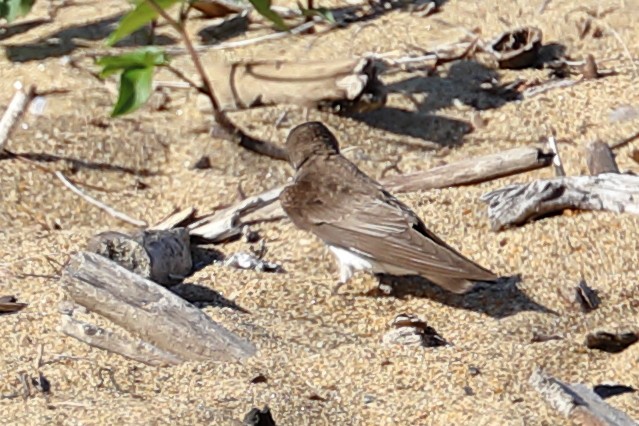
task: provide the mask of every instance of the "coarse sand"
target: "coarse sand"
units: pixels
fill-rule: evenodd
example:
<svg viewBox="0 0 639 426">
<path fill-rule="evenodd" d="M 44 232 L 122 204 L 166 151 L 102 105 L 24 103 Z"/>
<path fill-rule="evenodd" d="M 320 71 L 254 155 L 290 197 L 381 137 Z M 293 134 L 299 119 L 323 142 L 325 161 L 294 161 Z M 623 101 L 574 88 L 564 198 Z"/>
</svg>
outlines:
<svg viewBox="0 0 639 426">
<path fill-rule="evenodd" d="M 132 229 L 74 195 L 51 174 L 23 161 L 0 159 L 0 296 L 12 294 L 30 305 L 17 314 L 0 316 L 0 423 L 10 425 L 234 425 L 253 407 L 269 406 L 278 425 L 561 425 L 567 422 L 529 386 L 529 377 L 537 366 L 565 382 L 588 384 L 617 383 L 639 388 L 639 343 L 616 355 L 587 349 L 584 345 L 585 334 L 596 331 L 622 332 L 639 330 L 639 217 L 601 212 L 566 213 L 505 232 L 491 232 L 480 195 L 508 184 L 553 176 L 551 168 L 473 186 L 400 195 L 439 236 L 471 258 L 502 275 L 522 275 L 521 283 L 500 292 L 487 290 L 460 297 L 430 289 L 393 297 L 374 297 L 368 293 L 378 285 L 373 277 L 358 273 L 338 298 L 330 295 L 338 274 L 332 257 L 316 238 L 295 229 L 287 220 L 254 226 L 266 242 L 266 259 L 284 266 L 286 274 L 236 270 L 213 263 L 186 280 L 207 287 L 250 313 L 212 303 L 202 303 L 205 314 L 258 345 L 259 354 L 241 364 L 190 363 L 168 368 L 152 368 L 83 344 L 58 332 L 58 305 L 65 297 L 57 281 L 61 265 L 99 231 Z M 550 1 L 540 14 L 541 1 L 444 1 L 439 12 L 423 18 L 407 10 L 393 10 L 372 20 L 323 33 L 290 37 L 236 49 L 203 53 L 203 63 L 274 58 L 326 60 L 371 52 L 404 54 L 456 42 L 476 28 L 486 40 L 518 26 L 535 25 L 543 31 L 544 42 L 562 44 L 573 59 L 593 54 L 601 68 L 616 70 L 618 74 L 551 91 L 512 103 L 479 87 L 494 78 L 503 83 L 547 78 L 548 70 L 493 71 L 471 61 L 453 63 L 430 77 L 421 71 L 393 73 L 382 78 L 391 91 L 386 108 L 353 119 L 310 110 L 307 119 L 323 121 L 335 132 L 348 157 L 374 178 L 396 160 L 403 174 L 461 159 L 526 145 L 538 146 L 554 127 L 568 175 L 587 173 L 583 147 L 595 138 L 613 144 L 639 131 L 639 118 L 611 121 L 610 113 L 623 106 L 639 107 L 639 46 L 639 0 Z M 108 119 L 116 85 L 104 85 L 86 71 L 96 69 L 88 59 L 77 59 L 84 70 L 71 66 L 64 57 L 98 48 L 128 4 L 121 0 L 77 3 L 61 9 L 53 22 L 22 24 L 46 16 L 47 2 L 38 2 L 33 14 L 1 32 L 0 105 L 8 105 L 16 79 L 42 90 L 68 88 L 69 92 L 48 96 L 42 115 L 28 114 L 6 147 L 63 173 L 96 198 L 130 215 L 153 224 L 178 207 L 194 206 L 203 213 L 237 200 L 238 186 L 251 195 L 284 183 L 293 173 L 286 163 L 261 157 L 206 134 L 211 118 L 197 107 L 196 96 L 184 90 L 170 90 L 168 108 L 156 112 L 150 105 L 123 119 Z M 301 108 L 286 106 L 234 113 L 231 117 L 249 133 L 282 145 L 289 130 L 306 119 Z M 417 314 L 453 345 L 435 348 L 382 345 L 390 321 L 401 313 Z M 562 303 L 561 290 L 573 287 L 582 279 L 599 292 L 602 307 L 587 315 Z M 19 376 L 38 377 L 37 363 L 52 389 L 23 399 Z M 606 400 L 639 421 L 639 393 L 627 393 Z M 620 170 L 639 172 L 631 154 L 638 142 L 615 151 Z M 225 254 L 250 249 L 251 245 L 242 241 L 216 247 Z M 188 167 L 205 154 L 213 166 L 203 171 Z M 178 36 L 162 25 L 158 38 L 170 44 Z M 238 38 L 268 34 L 273 30 L 259 26 Z M 179 55 L 174 62 L 194 75 L 189 59 Z M 198 19 L 190 30 L 193 35 L 212 22 Z M 590 18 L 592 30 L 582 38 L 578 27 Z M 533 335 L 558 336 L 554 340 L 532 343 Z M 174 75 L 161 70 L 156 79 L 175 82 Z M 327 8 L 346 5 L 334 0 L 319 3 Z M 274 124 L 283 112 L 287 115 L 278 128 Z M 90 321 L 106 325 L 91 313 Z M 486 124 L 468 127 L 479 118 Z"/>
</svg>

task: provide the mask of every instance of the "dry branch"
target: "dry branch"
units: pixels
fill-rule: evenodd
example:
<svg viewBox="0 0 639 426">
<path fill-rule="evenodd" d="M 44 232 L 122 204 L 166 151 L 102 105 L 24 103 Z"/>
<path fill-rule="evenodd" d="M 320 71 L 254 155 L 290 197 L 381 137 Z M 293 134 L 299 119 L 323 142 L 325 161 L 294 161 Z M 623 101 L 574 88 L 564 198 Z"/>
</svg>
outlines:
<svg viewBox="0 0 639 426">
<path fill-rule="evenodd" d="M 173 285 L 181 281 L 192 272 L 192 263 L 189 233 L 185 228 L 174 228 L 176 229 L 155 231 L 149 230 L 142 231 L 131 236 L 117 232 L 104 232 L 92 237 L 88 244 L 88 251 L 99 254 L 115 262 L 129 270 L 145 278 L 165 286 Z"/>
<path fill-rule="evenodd" d="M 74 193 L 93 205 L 103 210 L 110 215 L 118 219 L 139 227 L 147 227 L 147 222 L 135 219 L 101 202 L 85 193 L 74 185 L 60 172 L 57 171 L 53 173 L 64 185 Z"/>
<path fill-rule="evenodd" d="M 624 413 L 608 404 L 591 389 L 582 384 L 567 384 L 537 369 L 533 373 L 529 380 L 532 387 L 544 397 L 549 404 L 567 418 L 571 419 L 575 424 L 595 426 L 638 426 L 636 422 Z"/>
<path fill-rule="evenodd" d="M 270 190 L 261 194 L 247 198 L 236 205 L 215 213 L 200 220 L 188 226 L 190 235 L 202 238 L 214 243 L 222 242 L 231 239 L 240 235 L 244 224 L 242 220 L 247 215 L 271 204 L 277 200 L 284 187 L 282 186 Z"/>
<path fill-rule="evenodd" d="M 589 210 L 605 210 L 617 213 L 627 212 L 633 214 L 639 214 L 639 176 L 610 173 L 594 176 L 563 177 L 546 180 L 538 180 L 530 183 L 510 185 L 483 195 L 480 199 L 488 204 L 488 214 L 492 229 L 496 231 L 523 224 L 534 219 L 568 209 Z"/>
<path fill-rule="evenodd" d="M 329 108 L 340 111 L 346 109 L 359 111 L 372 109 L 382 106 L 386 99 L 382 84 L 377 77 L 377 69 L 373 59 L 344 59 L 327 62 L 296 62 L 268 61 L 252 63 L 217 64 L 208 69 L 211 76 L 211 82 L 216 89 L 215 94 L 222 112 L 234 111 L 263 106 L 289 104 L 305 107 Z"/>
<path fill-rule="evenodd" d="M 0 120 L 0 152 L 3 151 L 4 146 L 10 137 L 13 130 L 18 121 L 25 111 L 31 101 L 35 96 L 35 86 L 30 86 L 27 91 L 24 91 L 20 82 L 15 84 L 17 90 Z"/>
<path fill-rule="evenodd" d="M 608 145 L 600 141 L 593 141 L 587 147 L 587 163 L 590 174 L 594 176 L 605 173 L 620 173 L 616 163 L 614 154 Z"/>
<path fill-rule="evenodd" d="M 168 352 L 162 350 L 149 343 L 139 340 L 130 340 L 117 335 L 112 332 L 88 323 L 73 318 L 69 315 L 61 315 L 60 331 L 67 335 L 83 342 L 91 346 L 112 352 L 133 360 L 152 366 L 164 366 L 180 364 L 184 360 Z"/>
<path fill-rule="evenodd" d="M 78 304 L 104 317 L 145 341 L 165 351 L 187 360 L 234 361 L 253 355 L 257 351 L 253 345 L 230 332 L 210 319 L 200 310 L 164 288 L 131 272 L 106 258 L 93 253 L 81 252 L 74 256 L 65 270 L 62 281 L 62 286 L 66 293 Z"/>
<path fill-rule="evenodd" d="M 550 166 L 553 156 L 545 153 L 538 148 L 528 147 L 523 147 L 475 158 L 467 159 L 431 169 L 427 171 L 398 176 L 393 176 L 380 181 L 387 189 L 397 192 L 407 192 L 449 187 L 482 182 Z"/>
</svg>

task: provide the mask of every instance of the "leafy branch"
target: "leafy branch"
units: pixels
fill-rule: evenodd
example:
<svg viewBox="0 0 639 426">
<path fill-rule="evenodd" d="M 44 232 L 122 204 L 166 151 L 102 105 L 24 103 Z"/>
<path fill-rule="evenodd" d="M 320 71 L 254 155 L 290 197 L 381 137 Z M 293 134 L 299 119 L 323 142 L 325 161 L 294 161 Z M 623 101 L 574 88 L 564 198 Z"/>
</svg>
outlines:
<svg viewBox="0 0 639 426">
<path fill-rule="evenodd" d="M 270 143 L 254 139 L 245 134 L 231 121 L 220 107 L 210 80 L 204 67 L 185 28 L 185 23 L 191 8 L 190 3 L 185 0 L 138 0 L 135 8 L 124 17 L 108 39 L 108 44 L 112 45 L 146 25 L 160 17 L 178 32 L 201 80 L 200 84 L 196 83 L 179 70 L 171 66 L 168 57 L 160 50 L 156 48 L 141 49 L 135 52 L 116 56 L 103 57 L 97 61 L 103 68 L 101 75 L 109 75 L 116 71 L 121 71 L 119 96 L 111 116 L 118 116 L 135 111 L 147 101 L 152 92 L 152 76 L 156 66 L 163 66 L 200 93 L 204 94 L 210 101 L 215 121 L 224 131 L 229 139 L 237 141 L 240 146 L 273 158 L 285 160 L 286 156 L 284 150 Z M 179 18 L 175 19 L 168 14 L 167 9 L 181 2 Z"/>
</svg>

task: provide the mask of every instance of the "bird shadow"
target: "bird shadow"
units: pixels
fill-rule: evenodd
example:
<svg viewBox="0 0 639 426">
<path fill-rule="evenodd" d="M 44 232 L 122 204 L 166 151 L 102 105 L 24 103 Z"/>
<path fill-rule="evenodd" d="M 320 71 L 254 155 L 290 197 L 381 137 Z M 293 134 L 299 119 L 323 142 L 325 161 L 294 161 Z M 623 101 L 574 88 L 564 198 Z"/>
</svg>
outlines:
<svg viewBox="0 0 639 426">
<path fill-rule="evenodd" d="M 558 313 L 532 300 L 516 286 L 521 282 L 521 275 L 500 277 L 495 283 L 477 283 L 471 291 L 465 294 L 456 294 L 445 291 L 438 286 L 421 277 L 415 276 L 400 277 L 385 275 L 378 275 L 380 286 L 363 295 L 370 297 L 395 297 L 400 299 L 408 297 L 426 298 L 451 307 L 463 309 L 481 313 L 497 319 L 505 318 L 521 312 L 535 312 L 547 314 L 558 315 Z M 391 292 L 384 292 L 380 287 L 391 287 Z"/>
<path fill-rule="evenodd" d="M 105 18 L 98 21 L 80 25 L 73 25 L 42 37 L 35 42 L 22 44 L 6 45 L 5 49 L 6 57 L 12 62 L 26 62 L 68 55 L 78 48 L 84 47 L 82 43 L 75 40 L 97 41 L 105 39 L 110 35 L 123 15 L 119 13 L 110 17 Z M 116 43 L 116 47 L 149 45 L 150 39 L 147 29 L 143 28 L 137 31 Z M 175 38 L 163 35 L 155 35 L 153 45 L 170 45 L 178 42 Z"/>
</svg>

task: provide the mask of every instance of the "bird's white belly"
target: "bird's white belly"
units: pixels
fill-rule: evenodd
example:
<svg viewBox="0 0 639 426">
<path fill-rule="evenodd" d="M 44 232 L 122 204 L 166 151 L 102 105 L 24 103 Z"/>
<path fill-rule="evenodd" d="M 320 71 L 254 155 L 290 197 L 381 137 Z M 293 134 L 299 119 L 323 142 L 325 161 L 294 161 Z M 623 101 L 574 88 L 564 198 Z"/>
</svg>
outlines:
<svg viewBox="0 0 639 426">
<path fill-rule="evenodd" d="M 360 270 L 372 270 L 374 266 L 372 262 L 365 258 L 359 256 L 351 251 L 347 250 L 337 247 L 333 246 L 329 246 L 329 248 L 333 253 L 337 259 L 340 264 L 351 269 Z"/>
<path fill-rule="evenodd" d="M 340 264 L 341 269 L 356 270 L 362 270 L 374 273 L 374 274 L 378 273 L 401 276 L 415 274 L 415 272 L 391 265 L 375 262 L 375 261 L 360 255 L 353 251 L 333 246 L 328 247 L 335 256 Z"/>
</svg>

